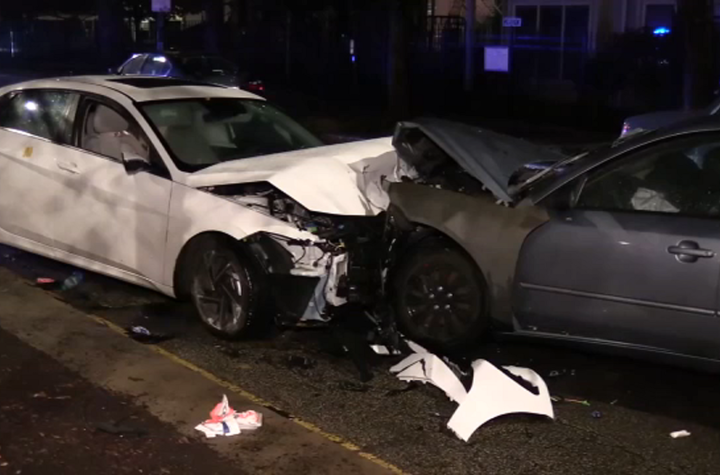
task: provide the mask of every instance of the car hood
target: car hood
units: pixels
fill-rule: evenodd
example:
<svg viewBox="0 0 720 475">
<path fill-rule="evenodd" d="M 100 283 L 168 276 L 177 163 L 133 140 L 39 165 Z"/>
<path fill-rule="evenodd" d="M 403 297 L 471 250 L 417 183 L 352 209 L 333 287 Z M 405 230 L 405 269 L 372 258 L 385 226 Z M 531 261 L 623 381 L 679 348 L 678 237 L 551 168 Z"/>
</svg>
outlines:
<svg viewBox="0 0 720 475">
<path fill-rule="evenodd" d="M 678 110 L 668 110 L 655 112 L 629 117 L 625 121 L 629 131 L 644 130 L 653 130 L 667 126 L 706 113 L 705 111 L 697 110 L 688 111 Z"/>
<path fill-rule="evenodd" d="M 513 194 L 510 190 L 510 178 L 526 164 L 540 162 L 556 162 L 567 157 L 541 146 L 522 140 L 473 126 L 439 119 L 419 119 L 411 122 L 402 122 L 397 125 L 393 143 L 402 161 L 410 164 L 418 170 L 423 169 L 423 162 L 437 159 L 432 152 L 428 153 L 428 147 L 415 147 L 407 132 L 420 131 L 466 172 L 480 182 L 501 201 L 513 202 Z"/>
<path fill-rule="evenodd" d="M 345 216 L 374 216 L 387 207 L 387 195 L 380 185 L 377 178 L 391 173 L 397 161 L 397 157 L 391 142 L 391 137 L 320 147 L 219 163 L 187 176 L 186 184 L 194 188 L 260 182 L 269 183 L 311 211 Z"/>
</svg>

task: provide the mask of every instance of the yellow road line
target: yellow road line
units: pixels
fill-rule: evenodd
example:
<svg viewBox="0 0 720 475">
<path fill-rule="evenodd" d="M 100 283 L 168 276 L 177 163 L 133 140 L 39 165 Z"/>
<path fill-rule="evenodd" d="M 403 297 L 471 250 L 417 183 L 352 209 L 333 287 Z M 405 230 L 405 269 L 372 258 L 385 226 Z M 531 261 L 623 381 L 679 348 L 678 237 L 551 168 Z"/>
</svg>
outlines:
<svg viewBox="0 0 720 475">
<path fill-rule="evenodd" d="M 196 373 L 236 394 L 249 400 L 256 404 L 272 410 L 277 407 L 271 403 L 247 391 L 235 384 L 220 378 L 206 370 L 156 345 L 147 345 L 151 350 Z M 347 441 L 341 437 L 327 432 L 315 425 L 292 415 L 289 420 L 312 432 L 317 434 L 330 441 L 338 444 L 348 450 L 356 453 L 360 456 L 398 475 L 410 475 L 392 464 L 370 453 L 364 451 L 354 443 Z M 86 314 L 89 318 L 123 336 L 128 337 L 124 329 L 110 321 L 95 315 Z"/>
</svg>

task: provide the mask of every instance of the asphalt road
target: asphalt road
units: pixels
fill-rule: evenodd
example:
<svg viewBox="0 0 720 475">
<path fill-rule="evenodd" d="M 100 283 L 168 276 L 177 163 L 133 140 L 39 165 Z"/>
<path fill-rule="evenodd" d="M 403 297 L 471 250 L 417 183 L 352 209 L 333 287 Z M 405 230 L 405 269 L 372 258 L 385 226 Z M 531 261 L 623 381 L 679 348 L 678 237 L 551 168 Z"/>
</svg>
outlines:
<svg viewBox="0 0 720 475">
<path fill-rule="evenodd" d="M 586 354 L 544 346 L 486 343 L 476 353 L 498 364 L 513 364 L 532 368 L 545 377 L 552 394 L 588 401 L 590 406 L 564 402 L 556 405 L 556 421 L 521 415 L 507 416 L 486 424 L 465 444 L 444 427 L 455 406 L 438 390 L 428 385 L 409 388 L 386 372 L 396 358 L 379 358 L 367 353 L 358 356 L 370 365 L 374 378 L 363 383 L 359 369 L 341 348 L 358 344 L 352 333 L 335 328 L 283 330 L 254 341 L 224 342 L 207 335 L 188 309 L 157 294 L 86 272 L 82 284 L 69 291 L 47 290 L 82 311 L 93 313 L 124 327 L 135 323 L 174 336 L 160 346 L 274 404 L 280 414 L 294 414 L 355 443 L 407 471 L 417 474 L 609 474 L 719 474 L 720 411 L 716 411 L 720 395 L 720 380 L 714 376 L 627 360 Z M 33 282 L 38 276 L 64 280 L 75 269 L 9 248 L 0 248 L 0 265 Z M 669 432 L 682 429 L 692 431 L 692 437 L 671 440 Z M 0 85 L 18 81 L 20 76 L 0 73 Z"/>
<path fill-rule="evenodd" d="M 556 404 L 556 421 L 525 415 L 512 415 L 493 420 L 475 433 L 468 443 L 460 441 L 444 427 L 455 406 L 438 390 L 431 386 L 410 387 L 394 378 L 386 371 L 397 357 L 367 357 L 374 377 L 362 383 L 357 366 L 341 349 L 353 332 L 339 332 L 335 329 L 292 329 L 280 331 L 255 341 L 223 342 L 207 334 L 187 309 L 159 295 L 100 276 L 84 272 L 84 281 L 71 291 L 47 290 L 80 310 L 101 316 L 121 326 L 141 323 L 152 331 L 173 335 L 160 346 L 270 402 L 279 413 L 296 415 L 352 442 L 411 473 L 420 474 L 595 474 L 702 474 L 719 473 L 720 413 L 716 408 L 720 395 L 720 382 L 716 376 L 542 346 L 487 343 L 477 353 L 498 364 L 513 364 L 532 368 L 545 378 L 552 394 L 589 401 L 590 406 L 567 402 Z M 61 281 L 75 269 L 9 248 L 0 248 L 0 265 L 31 281 L 44 276 Z M 689 438 L 670 439 L 669 432 L 684 429 L 693 433 Z M 554 370 L 561 375 L 549 377 Z M 592 417 L 599 410 L 601 417 Z"/>
</svg>

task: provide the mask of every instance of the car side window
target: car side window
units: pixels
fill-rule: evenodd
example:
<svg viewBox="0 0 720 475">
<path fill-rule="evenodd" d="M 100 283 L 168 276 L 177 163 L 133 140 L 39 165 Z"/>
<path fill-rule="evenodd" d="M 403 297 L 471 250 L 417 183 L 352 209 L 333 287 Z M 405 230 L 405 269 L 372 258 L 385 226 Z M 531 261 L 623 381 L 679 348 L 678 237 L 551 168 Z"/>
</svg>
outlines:
<svg viewBox="0 0 720 475">
<path fill-rule="evenodd" d="M 126 114 L 122 114 L 114 108 L 99 102 L 88 100 L 80 140 L 80 146 L 85 150 L 105 156 L 121 162 L 124 154 L 128 156 L 140 157 L 146 160 L 152 160 L 150 142 L 138 124 Z"/>
<path fill-rule="evenodd" d="M 127 74 L 131 75 L 136 74 L 140 74 L 140 70 L 142 66 L 145 59 L 145 55 L 138 55 L 127 62 L 121 71 L 121 74 Z"/>
<path fill-rule="evenodd" d="M 167 57 L 160 55 L 153 55 L 144 63 L 141 70 L 141 74 L 146 75 L 161 76 L 165 76 L 170 73 L 171 65 L 170 61 Z"/>
<path fill-rule="evenodd" d="M 716 134 L 702 134 L 694 137 L 667 141 L 623 159 L 590 175 L 581 191 L 575 207 L 583 209 L 593 209 L 613 211 L 647 212 L 706 217 L 720 217 L 720 136 Z"/>
<path fill-rule="evenodd" d="M 79 94 L 67 91 L 51 91 L 24 91 L 14 94 L 0 113 L 0 127 L 17 130 L 60 143 L 65 144 L 71 144 L 73 124 L 79 100 Z"/>
</svg>

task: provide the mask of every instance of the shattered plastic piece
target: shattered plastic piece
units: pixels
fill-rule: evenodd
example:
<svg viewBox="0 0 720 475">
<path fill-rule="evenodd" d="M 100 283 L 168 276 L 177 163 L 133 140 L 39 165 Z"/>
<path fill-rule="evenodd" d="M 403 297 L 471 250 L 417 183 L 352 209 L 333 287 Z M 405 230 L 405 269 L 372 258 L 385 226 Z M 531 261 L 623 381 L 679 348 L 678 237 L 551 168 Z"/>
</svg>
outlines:
<svg viewBox="0 0 720 475">
<path fill-rule="evenodd" d="M 468 393 L 458 377 L 442 359 L 430 353 L 425 352 L 412 354 L 397 364 L 390 368 L 390 373 L 395 373 L 398 378 L 404 381 L 419 381 L 425 383 L 429 382 L 444 391 L 449 398 L 458 403 L 462 403 Z"/>
<path fill-rule="evenodd" d="M 371 348 L 376 354 L 386 356 L 395 355 L 397 355 L 402 354 L 398 350 L 387 347 L 389 346 L 381 345 L 370 345 Z"/>
<path fill-rule="evenodd" d="M 36 283 L 40 285 L 44 285 L 51 284 L 55 283 L 55 279 L 49 278 L 40 277 L 36 279 Z"/>
<path fill-rule="evenodd" d="M 217 436 L 228 436 L 237 435 L 244 431 L 254 430 L 262 426 L 262 414 L 252 410 L 238 413 L 230 406 L 226 395 L 223 395 L 222 401 L 216 405 L 210 413 L 210 419 L 196 426 L 195 429 L 201 431 L 209 438 L 213 438 Z"/>
<path fill-rule="evenodd" d="M 472 388 L 460 405 L 448 423 L 448 427 L 462 440 L 467 441 L 476 430 L 490 420 L 503 415 L 514 413 L 526 413 L 544 415 L 554 419 L 554 413 L 547 387 L 543 379 L 535 372 L 529 369 L 511 366 L 503 366 L 504 371 L 485 360 L 480 359 L 473 362 L 472 366 L 474 371 Z M 508 375 L 505 371 L 516 377 L 520 378 L 533 387 L 537 389 L 537 394 L 530 390 Z"/>
<path fill-rule="evenodd" d="M 688 437 L 692 434 L 689 431 L 685 430 L 681 430 L 679 431 L 675 431 L 670 433 L 670 436 L 674 439 Z"/>
</svg>

